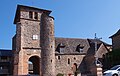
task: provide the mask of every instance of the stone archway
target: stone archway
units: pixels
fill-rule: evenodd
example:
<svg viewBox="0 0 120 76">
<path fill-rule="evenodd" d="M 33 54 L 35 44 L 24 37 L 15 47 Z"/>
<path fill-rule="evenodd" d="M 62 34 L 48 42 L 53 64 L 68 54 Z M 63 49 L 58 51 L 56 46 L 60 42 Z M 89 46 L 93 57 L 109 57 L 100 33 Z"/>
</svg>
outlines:
<svg viewBox="0 0 120 76">
<path fill-rule="evenodd" d="M 36 75 L 40 75 L 40 58 L 37 56 L 33 56 L 29 58 L 28 65 L 28 74 Z"/>
</svg>

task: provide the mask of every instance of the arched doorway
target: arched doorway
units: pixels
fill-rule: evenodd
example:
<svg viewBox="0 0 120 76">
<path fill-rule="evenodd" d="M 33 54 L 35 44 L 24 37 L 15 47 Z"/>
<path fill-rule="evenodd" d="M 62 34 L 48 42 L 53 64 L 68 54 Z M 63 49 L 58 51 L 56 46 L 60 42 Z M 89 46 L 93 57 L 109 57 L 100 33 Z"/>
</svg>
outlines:
<svg viewBox="0 0 120 76">
<path fill-rule="evenodd" d="M 74 72 L 77 71 L 77 64 L 75 62 L 73 65 L 73 70 Z"/>
<path fill-rule="evenodd" d="M 74 62 L 73 67 L 74 76 L 77 76 L 77 64 L 75 63 Z"/>
<path fill-rule="evenodd" d="M 33 56 L 29 58 L 28 65 L 28 74 L 36 75 L 40 75 L 40 58 L 37 56 Z"/>
</svg>

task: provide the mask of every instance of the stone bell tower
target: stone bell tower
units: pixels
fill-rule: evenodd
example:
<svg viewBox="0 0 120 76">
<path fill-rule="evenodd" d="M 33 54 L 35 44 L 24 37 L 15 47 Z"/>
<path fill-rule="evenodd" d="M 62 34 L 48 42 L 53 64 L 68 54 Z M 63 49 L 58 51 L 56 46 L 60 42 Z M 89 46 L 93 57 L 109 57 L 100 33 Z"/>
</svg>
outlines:
<svg viewBox="0 0 120 76">
<path fill-rule="evenodd" d="M 14 59 L 14 68 L 13 72 L 14 76 L 23 75 L 31 74 L 36 75 L 42 76 L 41 75 L 41 66 L 42 68 L 41 61 L 41 55 L 40 40 L 41 40 L 40 37 L 40 31 L 41 33 L 40 29 L 42 25 L 41 26 L 42 22 L 41 24 L 42 21 L 41 16 L 43 13 L 47 15 L 48 15 L 52 12 L 51 11 L 37 8 L 33 7 L 26 6 L 20 5 L 17 6 L 16 16 L 15 14 L 14 24 L 16 24 L 16 34 L 13 38 L 13 43 Z M 54 63 L 54 60 L 51 59 L 50 63 Z M 50 47 L 54 47 L 52 44 Z M 45 76 L 49 76 L 51 75 L 47 75 Z M 50 56 L 52 55 L 47 55 Z M 32 65 L 31 67 L 29 66 Z M 46 66 L 45 68 L 47 69 Z M 44 29 L 43 27 L 42 29 Z M 42 57 L 44 57 L 43 55 Z M 45 64 L 47 64 L 46 62 Z"/>
</svg>

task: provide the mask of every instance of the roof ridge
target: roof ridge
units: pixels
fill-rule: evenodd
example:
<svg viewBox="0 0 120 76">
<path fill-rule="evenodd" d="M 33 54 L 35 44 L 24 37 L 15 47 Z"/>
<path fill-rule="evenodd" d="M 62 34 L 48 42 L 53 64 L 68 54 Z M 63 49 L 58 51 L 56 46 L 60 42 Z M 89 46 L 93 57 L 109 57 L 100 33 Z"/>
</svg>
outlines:
<svg viewBox="0 0 120 76">
<path fill-rule="evenodd" d="M 112 37 L 120 35 L 120 28 L 116 33 L 109 37 L 109 38 L 113 38 Z"/>
<path fill-rule="evenodd" d="M 74 38 L 62 37 L 54 37 L 56 38 L 67 39 L 77 39 L 88 40 L 85 38 Z"/>
</svg>

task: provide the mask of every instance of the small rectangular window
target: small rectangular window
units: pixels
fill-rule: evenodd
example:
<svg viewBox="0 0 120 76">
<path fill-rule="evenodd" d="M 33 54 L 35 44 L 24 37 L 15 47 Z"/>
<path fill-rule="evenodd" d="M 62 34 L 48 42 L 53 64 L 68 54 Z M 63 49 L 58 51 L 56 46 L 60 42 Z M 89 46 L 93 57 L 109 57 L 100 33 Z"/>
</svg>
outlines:
<svg viewBox="0 0 120 76">
<path fill-rule="evenodd" d="M 38 13 L 36 11 L 34 14 L 34 19 L 38 19 Z"/>
<path fill-rule="evenodd" d="M 32 19 L 33 17 L 33 12 L 31 11 L 29 11 L 29 18 Z"/>
<path fill-rule="evenodd" d="M 79 50 L 82 54 L 83 51 L 83 48 L 79 48 Z"/>
<path fill-rule="evenodd" d="M 60 53 L 63 53 L 64 52 L 64 48 L 60 47 Z"/>
<path fill-rule="evenodd" d="M 33 35 L 33 40 L 37 40 L 38 39 L 38 35 Z"/>
<path fill-rule="evenodd" d="M 68 64 L 70 64 L 70 59 L 68 57 Z"/>
<path fill-rule="evenodd" d="M 58 60 L 60 60 L 60 56 L 58 56 Z"/>
</svg>

